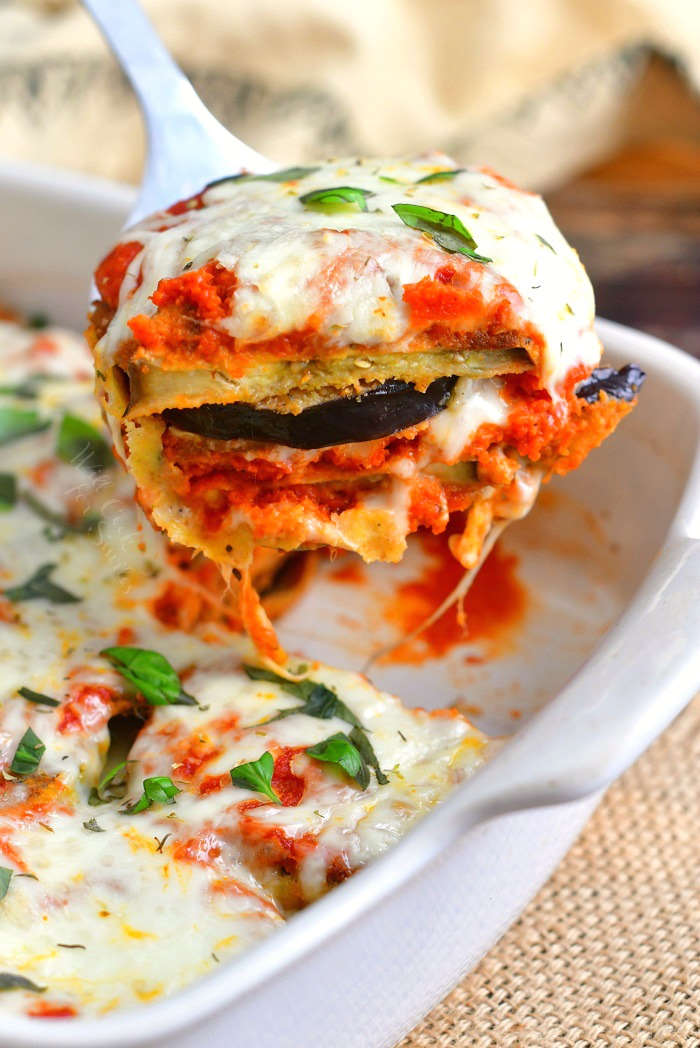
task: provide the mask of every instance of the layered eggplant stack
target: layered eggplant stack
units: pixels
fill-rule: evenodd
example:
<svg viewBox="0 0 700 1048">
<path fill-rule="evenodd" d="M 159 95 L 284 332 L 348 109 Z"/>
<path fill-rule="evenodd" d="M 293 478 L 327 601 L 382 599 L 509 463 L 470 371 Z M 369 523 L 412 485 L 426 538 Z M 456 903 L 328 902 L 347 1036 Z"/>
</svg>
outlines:
<svg viewBox="0 0 700 1048">
<path fill-rule="evenodd" d="M 424 526 L 440 533 L 458 512 L 464 527 L 450 539 L 454 554 L 467 569 L 475 564 L 494 521 L 521 516 L 530 508 L 542 476 L 575 468 L 632 407 L 643 375 L 631 365 L 620 373 L 598 368 L 602 348 L 593 330 L 593 291 L 576 254 L 559 233 L 542 200 L 482 168 L 460 169 L 442 155 L 407 161 L 353 160 L 224 179 L 129 230 L 95 272 L 100 298 L 93 307 L 89 336 L 95 352 L 99 390 L 118 450 L 136 480 L 139 499 L 154 523 L 174 539 L 245 575 L 255 545 L 287 550 L 328 545 L 357 552 L 366 560 L 399 561 L 410 533 Z"/>
</svg>

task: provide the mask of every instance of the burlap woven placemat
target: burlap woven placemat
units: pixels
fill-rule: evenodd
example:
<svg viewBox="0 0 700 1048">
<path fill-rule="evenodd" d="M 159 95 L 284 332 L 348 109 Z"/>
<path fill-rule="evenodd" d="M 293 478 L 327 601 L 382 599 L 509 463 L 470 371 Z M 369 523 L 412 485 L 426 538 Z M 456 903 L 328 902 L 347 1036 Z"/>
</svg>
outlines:
<svg viewBox="0 0 700 1048">
<path fill-rule="evenodd" d="M 399 1048 L 560 1048 L 700 1048 L 700 695 L 672 726 L 611 789 L 564 862 L 519 919 L 481 964 L 402 1042 Z"/>
</svg>

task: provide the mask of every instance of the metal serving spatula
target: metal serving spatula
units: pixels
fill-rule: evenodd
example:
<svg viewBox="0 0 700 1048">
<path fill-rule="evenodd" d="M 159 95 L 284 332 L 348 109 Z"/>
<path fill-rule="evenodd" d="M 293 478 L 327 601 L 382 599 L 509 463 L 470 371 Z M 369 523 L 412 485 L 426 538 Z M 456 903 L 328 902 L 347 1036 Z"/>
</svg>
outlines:
<svg viewBox="0 0 700 1048">
<path fill-rule="evenodd" d="M 146 164 L 139 195 L 126 225 L 131 225 L 146 215 L 198 191 L 208 182 L 246 169 L 254 173 L 266 173 L 276 169 L 277 165 L 248 146 L 224 128 L 207 109 L 187 79 L 170 56 L 136 0 L 83 0 L 83 4 L 95 20 L 136 92 L 146 124 L 148 147 Z"/>
</svg>

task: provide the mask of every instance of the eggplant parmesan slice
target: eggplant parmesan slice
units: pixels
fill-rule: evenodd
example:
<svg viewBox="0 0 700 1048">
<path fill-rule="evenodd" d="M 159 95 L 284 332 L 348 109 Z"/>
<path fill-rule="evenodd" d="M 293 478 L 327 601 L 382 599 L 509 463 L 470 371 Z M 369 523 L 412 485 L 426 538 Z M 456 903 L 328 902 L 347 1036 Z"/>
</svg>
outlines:
<svg viewBox="0 0 700 1048">
<path fill-rule="evenodd" d="M 284 657 L 262 613 L 247 569 L 254 546 L 288 551 L 326 546 L 354 551 L 366 560 L 399 561 L 410 533 L 423 526 L 441 532 L 455 513 L 464 514 L 464 534 L 451 536 L 451 548 L 464 567 L 471 570 L 494 523 L 525 514 L 543 477 L 575 468 L 633 406 L 642 379 L 638 369 L 599 370 L 602 349 L 595 333 L 593 291 L 578 257 L 556 228 L 541 198 L 480 167 L 459 169 L 447 157 L 436 155 L 405 160 L 351 159 L 218 182 L 131 229 L 96 269 L 99 294 L 89 332 L 97 366 L 98 388 L 118 455 L 134 476 L 140 502 L 154 523 L 178 543 L 205 553 L 227 573 L 241 574 L 241 614 L 261 651 L 276 660 Z"/>
</svg>

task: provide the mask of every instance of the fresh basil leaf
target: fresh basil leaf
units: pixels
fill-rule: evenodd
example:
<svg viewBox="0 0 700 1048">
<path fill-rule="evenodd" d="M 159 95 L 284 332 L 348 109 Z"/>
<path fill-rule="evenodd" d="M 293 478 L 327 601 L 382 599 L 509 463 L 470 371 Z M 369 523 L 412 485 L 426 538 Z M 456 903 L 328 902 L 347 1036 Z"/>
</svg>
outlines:
<svg viewBox="0 0 700 1048">
<path fill-rule="evenodd" d="M 298 180 L 318 170 L 317 166 L 313 167 L 292 167 L 265 174 L 242 173 L 230 176 L 226 176 L 208 183 L 205 189 L 209 189 L 213 187 L 230 181 L 241 182 L 261 181 L 278 182 L 282 183 L 287 181 Z"/>
<path fill-rule="evenodd" d="M 353 779 L 358 783 L 363 790 L 367 788 L 370 780 L 369 770 L 360 752 L 347 735 L 343 733 L 336 733 L 320 743 L 306 749 L 306 754 L 322 762 L 338 765 Z"/>
<path fill-rule="evenodd" d="M 245 665 L 244 670 L 251 679 L 270 681 L 303 701 L 302 706 L 280 711 L 273 717 L 262 723 L 269 723 L 292 715 L 303 714 L 322 719 L 337 717 L 361 729 L 361 723 L 350 709 L 340 700 L 335 692 L 323 684 L 306 678 L 299 681 L 291 681 L 268 670 L 253 666 Z"/>
<path fill-rule="evenodd" d="M 302 714 L 320 719 L 328 719 L 337 717 L 361 729 L 361 724 L 349 708 L 340 700 L 335 692 L 324 685 L 320 683 L 313 684 L 303 704 L 298 707 L 280 711 L 270 720 L 277 720 L 293 715 Z"/>
<path fill-rule="evenodd" d="M 46 747 L 31 728 L 27 728 L 15 752 L 10 768 L 11 773 L 19 775 L 29 775 L 37 771 Z"/>
<path fill-rule="evenodd" d="M 103 775 L 97 786 L 91 788 L 88 800 L 90 807 L 108 803 L 113 800 L 122 799 L 126 791 L 126 778 L 118 782 L 115 781 L 120 772 L 125 770 L 128 762 L 124 760 L 116 765 Z"/>
<path fill-rule="evenodd" d="M 93 426 L 82 418 L 67 413 L 63 416 L 58 432 L 56 444 L 56 453 L 63 461 L 99 473 L 114 465 L 114 460 L 110 447 L 100 432 Z"/>
<path fill-rule="evenodd" d="M 0 512 L 6 511 L 12 508 L 17 502 L 17 486 L 16 477 L 10 473 L 0 473 Z"/>
<path fill-rule="evenodd" d="M 266 750 L 257 761 L 245 763 L 231 769 L 230 774 L 233 785 L 243 789 L 247 789 L 261 793 L 277 804 L 281 804 L 281 800 L 272 788 L 271 783 L 274 772 L 274 760 L 272 754 Z"/>
<path fill-rule="evenodd" d="M 4 899 L 7 894 L 14 871 L 12 869 L 0 866 L 0 900 Z"/>
<path fill-rule="evenodd" d="M 49 326 L 50 322 L 49 316 L 44 312 L 36 312 L 29 315 L 26 322 L 26 326 L 31 329 L 40 330 Z"/>
<path fill-rule="evenodd" d="M 81 602 L 82 598 L 75 595 L 51 581 L 49 577 L 57 565 L 53 563 L 43 564 L 25 583 L 5 589 L 4 594 L 7 599 L 14 603 L 38 599 L 44 599 L 56 604 L 65 604 Z"/>
<path fill-rule="evenodd" d="M 4 972 L 0 972 L 0 991 L 5 991 L 13 989 L 24 989 L 32 992 L 43 993 L 47 988 L 38 985 L 26 977 L 12 973 Z"/>
<path fill-rule="evenodd" d="M 182 688 L 179 675 L 164 656 L 157 652 L 136 647 L 117 647 L 104 648 L 100 653 L 111 661 L 125 679 L 132 683 L 151 705 L 198 705 L 197 701 Z"/>
<path fill-rule="evenodd" d="M 380 767 L 376 754 L 364 730 L 358 727 L 354 727 L 349 734 L 349 738 L 355 746 L 365 762 L 372 767 L 375 773 L 378 784 L 383 785 L 387 784 L 389 780 Z"/>
<path fill-rule="evenodd" d="M 259 181 L 280 182 L 295 181 L 301 179 L 318 170 L 318 166 L 307 167 L 299 166 L 294 166 L 265 174 L 259 174 L 243 175 L 241 180 L 250 181 Z"/>
<path fill-rule="evenodd" d="M 285 715 L 291 712 L 302 712 L 309 716 L 321 719 L 339 718 L 356 727 L 361 729 L 361 724 L 352 711 L 342 702 L 334 691 L 323 684 L 317 683 L 310 692 L 302 708 L 296 711 L 284 711 Z"/>
<path fill-rule="evenodd" d="M 56 707 L 60 706 L 60 701 L 24 686 L 18 689 L 18 694 L 29 701 L 41 705 Z"/>
<path fill-rule="evenodd" d="M 28 410 L 9 407 L 0 407 L 0 446 L 5 445 L 26 436 L 44 431 L 51 425 L 50 420 L 42 418 L 39 413 L 33 410 Z"/>
<path fill-rule="evenodd" d="M 125 808 L 125 814 L 134 815 L 151 807 L 152 804 L 174 804 L 177 794 L 182 792 L 168 776 L 155 776 L 144 780 L 144 790 L 137 802 Z"/>
<path fill-rule="evenodd" d="M 384 182 L 394 184 L 401 184 L 405 185 L 406 183 L 400 180 L 390 176 L 382 175 L 378 175 L 379 179 Z"/>
<path fill-rule="evenodd" d="M 12 396 L 23 399 L 35 399 L 38 395 L 38 391 L 35 379 L 29 379 L 13 385 L 0 385 L 0 395 L 5 395 Z"/>
<path fill-rule="evenodd" d="M 299 197 L 300 203 L 308 209 L 328 213 L 352 211 L 367 211 L 367 198 L 375 194 L 364 189 L 348 186 L 339 186 L 331 188 L 314 190 Z"/>
<path fill-rule="evenodd" d="M 536 238 L 546 247 L 555 254 L 557 253 L 554 247 L 544 237 L 537 233 L 535 233 Z"/>
<path fill-rule="evenodd" d="M 277 684 L 283 689 L 300 698 L 305 699 L 308 694 L 308 690 L 306 686 L 311 683 L 305 679 L 298 681 L 291 681 L 265 668 L 244 664 L 243 668 L 250 680 L 271 682 Z"/>
<path fill-rule="evenodd" d="M 99 514 L 91 511 L 86 512 L 77 522 L 69 522 L 67 518 L 44 505 L 33 493 L 26 491 L 22 495 L 22 499 L 39 518 L 45 520 L 49 526 L 44 529 L 44 536 L 51 542 L 62 540 L 67 534 L 91 534 L 96 531 L 102 519 Z"/>
<path fill-rule="evenodd" d="M 450 253 L 462 253 L 473 260 L 484 263 L 492 262 L 491 258 L 479 255 L 476 251 L 476 242 L 457 216 L 419 205 L 411 204 L 396 204 L 391 206 L 398 216 L 407 226 L 429 234 L 438 245 Z"/>
<path fill-rule="evenodd" d="M 168 776 L 155 776 L 143 780 L 143 792 L 141 798 L 134 804 L 130 805 L 124 810 L 125 814 L 135 814 L 147 809 L 154 803 L 174 803 L 174 799 L 181 791 Z"/>
<path fill-rule="evenodd" d="M 93 817 L 88 820 L 84 821 L 82 824 L 85 830 L 92 832 L 106 832 L 98 823 L 96 819 Z"/>
<path fill-rule="evenodd" d="M 460 168 L 456 168 L 452 169 L 441 170 L 425 176 L 417 180 L 414 184 L 420 184 L 444 181 L 452 179 L 464 171 L 466 169 Z"/>
</svg>

